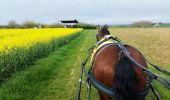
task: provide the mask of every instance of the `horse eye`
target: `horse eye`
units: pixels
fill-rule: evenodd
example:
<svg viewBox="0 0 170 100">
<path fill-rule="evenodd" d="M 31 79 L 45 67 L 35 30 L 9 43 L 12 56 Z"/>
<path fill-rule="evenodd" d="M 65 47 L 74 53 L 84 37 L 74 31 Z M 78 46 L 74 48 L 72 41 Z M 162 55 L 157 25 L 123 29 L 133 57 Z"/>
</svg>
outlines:
<svg viewBox="0 0 170 100">
<path fill-rule="evenodd" d="M 98 38 L 98 35 L 100 34 L 96 34 L 96 38 Z"/>
<path fill-rule="evenodd" d="M 99 34 L 96 34 L 97 43 L 99 40 Z"/>
</svg>

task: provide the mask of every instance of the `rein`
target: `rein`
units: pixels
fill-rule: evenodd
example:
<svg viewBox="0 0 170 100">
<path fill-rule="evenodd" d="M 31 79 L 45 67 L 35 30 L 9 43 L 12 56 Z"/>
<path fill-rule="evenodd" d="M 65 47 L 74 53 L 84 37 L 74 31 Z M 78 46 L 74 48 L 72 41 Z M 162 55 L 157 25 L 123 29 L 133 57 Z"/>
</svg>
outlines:
<svg viewBox="0 0 170 100">
<path fill-rule="evenodd" d="M 87 86 L 88 88 L 88 100 L 90 100 L 91 86 L 92 85 L 97 89 L 100 91 L 104 92 L 106 94 L 111 97 L 114 97 L 114 88 L 107 87 L 107 86 L 102 83 L 98 81 L 93 77 L 92 70 L 92 66 L 91 64 L 89 71 L 88 69 L 88 73 L 85 68 L 86 64 L 91 56 L 94 49 L 100 45 L 101 44 L 108 40 L 112 39 L 116 41 L 117 42 L 113 44 L 116 45 L 125 56 L 132 61 L 132 63 L 137 65 L 137 67 L 138 67 L 149 76 L 148 83 L 146 87 L 143 90 L 139 91 L 139 94 L 142 96 L 146 96 L 149 91 L 149 89 L 150 87 L 153 93 L 157 99 L 158 100 L 160 100 L 160 97 L 153 87 L 152 84 L 153 80 L 156 80 L 162 84 L 169 90 L 170 90 L 170 80 L 166 78 L 156 74 L 151 71 L 143 66 L 144 65 L 139 64 L 135 59 L 131 57 L 129 52 L 127 50 L 125 46 L 130 46 L 128 45 L 127 45 L 118 38 L 110 35 L 106 35 L 103 39 L 99 41 L 96 45 L 91 47 L 88 51 L 89 51 L 89 53 L 87 57 L 83 63 L 81 65 L 81 70 L 80 77 L 78 85 L 78 91 L 77 95 L 76 100 L 80 100 L 81 88 L 82 82 L 82 78 L 83 72 L 85 73 Z M 167 71 L 156 65 L 151 63 L 143 56 L 146 62 L 152 66 L 159 71 L 165 74 L 170 75 L 170 72 Z M 139 50 L 135 48 L 140 53 L 142 54 Z"/>
</svg>

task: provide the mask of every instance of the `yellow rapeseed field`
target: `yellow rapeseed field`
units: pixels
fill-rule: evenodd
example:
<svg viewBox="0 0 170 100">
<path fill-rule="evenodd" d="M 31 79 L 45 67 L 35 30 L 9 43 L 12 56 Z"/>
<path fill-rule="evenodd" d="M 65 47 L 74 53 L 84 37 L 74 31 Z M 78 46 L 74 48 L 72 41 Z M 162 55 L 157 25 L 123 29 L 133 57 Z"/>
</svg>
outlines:
<svg viewBox="0 0 170 100">
<path fill-rule="evenodd" d="M 46 56 L 51 52 L 57 49 L 61 46 L 66 44 L 67 43 L 75 37 L 79 35 L 79 32 L 83 29 L 79 28 L 74 28 L 76 29 L 70 28 L 66 28 L 68 29 L 62 28 L 46 28 L 44 29 L 1 29 L 0 32 L 0 83 L 6 79 L 13 73 L 17 71 L 21 70 L 25 67 L 32 64 L 38 59 L 44 56 Z"/>
<path fill-rule="evenodd" d="M 0 44 L 1 42 L 0 48 L 0 52 L 6 52 L 10 51 L 11 48 L 21 47 L 28 48 L 38 42 L 44 42 L 48 43 L 53 38 L 61 38 L 66 36 L 82 30 L 83 29 L 77 28 L 79 29 L 67 29 L 63 28 L 53 29 L 48 28 L 50 29 L 6 29 L 0 30 Z"/>
</svg>

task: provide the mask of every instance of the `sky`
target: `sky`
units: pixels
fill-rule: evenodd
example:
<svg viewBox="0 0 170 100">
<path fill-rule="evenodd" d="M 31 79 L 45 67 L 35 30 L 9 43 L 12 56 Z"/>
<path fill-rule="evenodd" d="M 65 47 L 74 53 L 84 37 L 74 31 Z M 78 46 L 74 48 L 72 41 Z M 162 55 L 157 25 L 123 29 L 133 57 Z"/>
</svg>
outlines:
<svg viewBox="0 0 170 100">
<path fill-rule="evenodd" d="M 0 0 L 0 24 L 7 24 L 8 22 L 13 20 L 19 23 L 23 23 L 26 20 L 32 20 L 36 22 L 45 23 L 52 23 L 57 22 L 60 20 L 69 20 L 76 19 L 79 21 L 86 22 L 92 24 L 128 24 L 139 21 L 144 20 L 155 22 L 170 22 L 170 0 Z"/>
</svg>

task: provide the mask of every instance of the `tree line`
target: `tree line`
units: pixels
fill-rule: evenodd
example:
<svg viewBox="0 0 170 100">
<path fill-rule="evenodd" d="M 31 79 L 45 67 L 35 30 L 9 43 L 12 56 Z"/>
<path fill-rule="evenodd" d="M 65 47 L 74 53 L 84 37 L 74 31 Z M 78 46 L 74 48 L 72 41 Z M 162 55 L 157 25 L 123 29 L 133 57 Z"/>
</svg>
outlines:
<svg viewBox="0 0 170 100">
<path fill-rule="evenodd" d="M 111 27 L 125 28 L 165 28 L 163 27 L 167 28 L 165 27 L 170 27 L 170 23 L 163 23 L 159 22 L 155 23 L 150 21 L 137 21 L 139 22 L 135 22 L 131 24 L 121 25 L 114 25 Z"/>
<path fill-rule="evenodd" d="M 0 25 L 0 28 L 8 28 L 12 29 L 23 28 L 62 28 L 65 26 L 63 24 L 59 23 L 45 24 L 39 23 L 34 21 L 28 20 L 26 20 L 26 21 L 20 24 L 16 23 L 18 22 L 13 21 L 9 21 L 7 25 Z M 76 28 L 79 28 L 92 29 L 96 28 L 96 26 L 92 24 L 88 24 L 83 22 L 79 22 L 76 26 Z"/>
<path fill-rule="evenodd" d="M 26 21 L 20 24 L 14 21 L 9 21 L 7 25 L 0 25 L 0 28 L 13 28 L 11 29 L 16 28 L 48 28 L 52 27 L 50 28 L 57 27 L 63 27 L 63 25 L 57 23 L 49 24 L 44 24 L 29 20 L 26 20 Z"/>
</svg>

